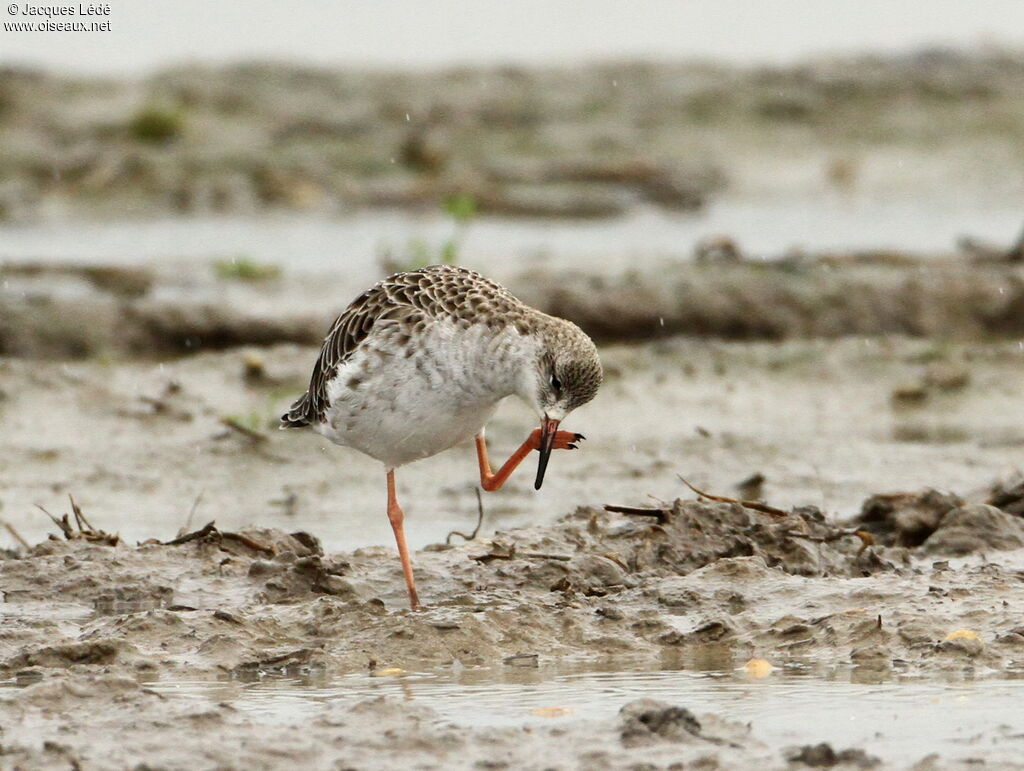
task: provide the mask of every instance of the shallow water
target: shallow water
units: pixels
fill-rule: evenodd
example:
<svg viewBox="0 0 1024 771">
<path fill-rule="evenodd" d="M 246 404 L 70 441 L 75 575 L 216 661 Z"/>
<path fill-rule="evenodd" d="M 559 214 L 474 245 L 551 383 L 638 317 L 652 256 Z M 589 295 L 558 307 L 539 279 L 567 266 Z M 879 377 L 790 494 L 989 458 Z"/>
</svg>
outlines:
<svg viewBox="0 0 1024 771">
<path fill-rule="evenodd" d="M 268 678 L 254 682 L 160 681 L 148 685 L 164 695 L 204 704 L 228 703 L 256 721 L 276 724 L 299 723 L 338 703 L 345 705 L 382 696 L 432 707 L 442 718 L 461 725 L 507 726 L 537 724 L 547 721 L 611 720 L 623 705 L 635 699 L 651 698 L 686 707 L 698 715 L 709 712 L 751 725 L 754 738 L 776 747 L 830 742 L 836 750 L 856 746 L 891 763 L 911 763 L 935 751 L 947 759 L 970 757 L 972 748 L 983 749 L 995 743 L 1017 743 L 1024 751 L 1024 720 L 1019 709 L 1024 682 L 1000 679 L 896 680 L 877 672 L 859 673 L 857 669 L 840 669 L 824 676 L 777 672 L 761 679 L 750 678 L 744 670 L 676 671 L 568 671 L 507 667 L 497 669 L 422 672 L 380 677 L 366 674 L 324 679 L 314 677 Z"/>
<path fill-rule="evenodd" d="M 646 268 L 663 259 L 688 259 L 697 241 L 710 236 L 729 234 L 749 255 L 775 257 L 797 247 L 808 251 L 895 249 L 924 254 L 950 253 L 961 234 L 1009 245 L 1020 231 L 1020 210 L 1012 201 L 983 195 L 855 197 L 832 195 L 759 198 L 726 197 L 699 214 L 683 215 L 638 209 L 623 217 L 599 221 L 480 218 L 470 225 L 460 246 L 460 262 L 486 272 L 504 273 L 538 265 L 557 268 L 579 268 L 594 273 Z M 242 257 L 280 265 L 289 271 L 344 274 L 356 288 L 380 278 L 378 256 L 385 251 L 402 256 L 417 239 L 435 250 L 453 234 L 451 222 L 437 215 L 419 216 L 401 212 L 364 212 L 345 217 L 283 216 L 159 219 L 104 222 L 64 222 L 0 227 L 0 259 L 144 264 L 169 259 L 197 260 Z"/>
</svg>

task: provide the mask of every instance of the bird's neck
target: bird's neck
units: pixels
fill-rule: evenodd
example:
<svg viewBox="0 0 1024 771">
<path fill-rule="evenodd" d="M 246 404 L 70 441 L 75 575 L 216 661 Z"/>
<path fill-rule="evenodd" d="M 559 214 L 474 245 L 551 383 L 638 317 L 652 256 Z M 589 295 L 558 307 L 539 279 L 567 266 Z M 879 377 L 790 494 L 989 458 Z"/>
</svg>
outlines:
<svg viewBox="0 0 1024 771">
<path fill-rule="evenodd" d="M 511 326 L 495 334 L 488 344 L 485 356 L 486 363 L 482 370 L 481 385 L 497 400 L 513 395 L 518 395 L 529 403 L 532 399 L 536 387 L 535 374 L 539 342 L 534 336 L 521 333 Z"/>
</svg>

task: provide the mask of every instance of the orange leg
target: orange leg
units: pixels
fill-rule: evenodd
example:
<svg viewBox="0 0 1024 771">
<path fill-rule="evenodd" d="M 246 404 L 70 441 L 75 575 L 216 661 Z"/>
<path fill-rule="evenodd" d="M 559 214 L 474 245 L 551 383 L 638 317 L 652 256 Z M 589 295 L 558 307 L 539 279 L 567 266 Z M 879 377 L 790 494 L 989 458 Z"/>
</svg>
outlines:
<svg viewBox="0 0 1024 771">
<path fill-rule="evenodd" d="M 395 490 L 394 470 L 390 468 L 387 472 L 388 515 L 396 540 L 411 607 L 414 611 L 420 607 L 403 526 L 404 514 L 398 503 Z"/>
<path fill-rule="evenodd" d="M 527 439 L 508 459 L 496 473 L 492 472 L 489 460 L 485 437 L 482 433 L 475 437 L 479 465 L 481 486 L 487 491 L 495 491 L 500 489 L 511 474 L 529 454 L 531 451 L 539 449 L 541 433 L 540 429 L 534 429 Z M 576 449 L 578 441 L 584 438 L 581 434 L 564 431 L 556 431 L 553 449 Z"/>
</svg>

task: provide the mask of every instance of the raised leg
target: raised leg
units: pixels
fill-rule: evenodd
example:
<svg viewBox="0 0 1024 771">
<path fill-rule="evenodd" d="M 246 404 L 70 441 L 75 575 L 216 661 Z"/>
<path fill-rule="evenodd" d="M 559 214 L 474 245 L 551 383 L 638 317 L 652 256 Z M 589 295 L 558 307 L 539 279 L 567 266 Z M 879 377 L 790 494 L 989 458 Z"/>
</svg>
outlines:
<svg viewBox="0 0 1024 771">
<path fill-rule="evenodd" d="M 398 549 L 411 607 L 414 611 L 419 609 L 420 605 L 413 575 L 411 563 L 404 533 L 404 514 L 397 501 L 393 469 L 388 469 L 387 474 L 388 515 L 395 537 Z"/>
<path fill-rule="evenodd" d="M 507 460 L 496 473 L 492 473 L 489 461 L 485 437 L 483 431 L 475 437 L 479 465 L 481 486 L 487 491 L 495 491 L 500 489 L 511 474 L 532 451 L 540 448 L 541 429 L 534 429 L 527 439 Z M 585 438 L 580 434 L 564 431 L 557 431 L 553 449 L 577 449 L 576 442 Z"/>
</svg>

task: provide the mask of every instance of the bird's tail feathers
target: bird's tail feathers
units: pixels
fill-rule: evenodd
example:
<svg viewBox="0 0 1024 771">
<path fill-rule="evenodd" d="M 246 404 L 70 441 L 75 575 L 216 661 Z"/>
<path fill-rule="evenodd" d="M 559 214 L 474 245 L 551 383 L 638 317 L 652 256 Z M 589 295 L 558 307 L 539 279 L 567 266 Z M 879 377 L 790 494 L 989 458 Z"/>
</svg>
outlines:
<svg viewBox="0 0 1024 771">
<path fill-rule="evenodd" d="M 285 414 L 281 416 L 279 429 L 287 429 L 307 427 L 311 425 L 311 403 L 310 394 L 307 392 L 298 400 L 293 404 Z"/>
</svg>

